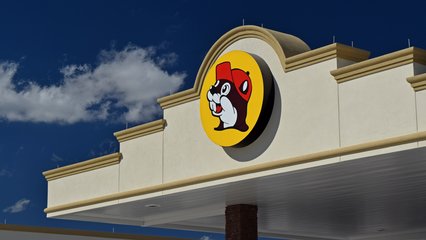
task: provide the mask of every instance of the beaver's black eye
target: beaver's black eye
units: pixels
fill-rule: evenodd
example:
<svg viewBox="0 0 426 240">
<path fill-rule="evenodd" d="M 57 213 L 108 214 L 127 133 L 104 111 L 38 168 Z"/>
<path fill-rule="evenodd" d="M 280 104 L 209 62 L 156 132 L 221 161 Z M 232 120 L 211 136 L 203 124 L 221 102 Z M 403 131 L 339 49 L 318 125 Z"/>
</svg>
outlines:
<svg viewBox="0 0 426 240">
<path fill-rule="evenodd" d="M 243 83 L 242 85 L 241 83 L 239 90 L 240 88 L 240 91 L 244 94 L 246 94 L 248 90 L 248 82 L 246 79 Z"/>
<path fill-rule="evenodd" d="M 217 80 L 214 85 L 214 87 L 217 87 L 219 85 L 219 81 Z"/>
<path fill-rule="evenodd" d="M 222 86 L 221 90 L 221 94 L 223 95 L 227 95 L 230 91 L 231 86 L 230 85 L 229 83 L 224 83 Z"/>
</svg>

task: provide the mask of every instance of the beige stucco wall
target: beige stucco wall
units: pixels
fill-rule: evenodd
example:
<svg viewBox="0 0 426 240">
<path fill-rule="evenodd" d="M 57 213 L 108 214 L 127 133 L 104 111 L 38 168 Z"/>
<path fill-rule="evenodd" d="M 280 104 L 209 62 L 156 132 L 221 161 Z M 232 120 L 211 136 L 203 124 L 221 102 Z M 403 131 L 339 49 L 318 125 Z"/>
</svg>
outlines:
<svg viewBox="0 0 426 240">
<path fill-rule="evenodd" d="M 426 131 L 426 90 L 424 90 L 420 91 L 416 92 L 417 116 L 418 131 Z M 423 142 L 419 142 L 419 146 L 426 146 L 426 141 L 421 141 Z"/>
<path fill-rule="evenodd" d="M 339 84 L 339 97 L 341 138 L 342 146 L 346 146 L 359 143 L 410 133 L 416 132 L 416 117 L 415 94 L 411 86 L 406 80 L 407 76 L 413 76 L 413 70 L 410 64 L 363 77 L 350 81 Z"/>
<path fill-rule="evenodd" d="M 72 175 L 49 181 L 48 184 L 48 206 L 52 206 L 69 203 L 81 200 L 93 198 L 117 192 L 118 190 L 118 178 L 119 172 L 118 165 L 114 165 Z"/>
<path fill-rule="evenodd" d="M 423 91 L 416 92 L 416 104 L 418 131 L 426 131 L 426 90 L 421 90 Z M 414 63 L 414 75 L 417 75 L 426 72 L 426 66 L 418 63 Z M 426 146 L 426 141 L 423 141 L 419 142 L 419 147 L 422 147 Z"/>
<path fill-rule="evenodd" d="M 164 118 L 167 120 L 168 124 L 164 131 L 164 181 L 166 182 L 186 176 L 191 176 L 204 174 L 214 169 L 224 170 L 223 162 L 228 158 L 225 152 L 219 146 L 212 144 L 205 134 L 201 125 L 198 108 L 199 104 L 199 100 L 190 102 L 171 108 L 164 112 Z M 209 162 L 209 164 L 204 163 Z"/>
<path fill-rule="evenodd" d="M 339 147 L 338 108 L 338 102 L 337 83 L 329 72 L 336 68 L 336 60 L 333 59 L 288 73 L 281 84 L 282 107 L 281 122 L 276 143 L 277 149 L 283 157 L 287 157 L 301 155 Z"/>
<path fill-rule="evenodd" d="M 125 191 L 134 189 L 158 184 L 162 183 L 162 171 L 163 165 L 162 161 L 163 143 L 163 132 L 155 133 L 120 143 L 120 151 L 123 157 L 119 166 L 119 191 Z"/>
<path fill-rule="evenodd" d="M 415 94 L 412 87 L 406 80 L 407 76 L 413 76 L 413 67 L 411 63 L 403 66 L 369 75 L 350 81 L 339 84 L 339 101 L 341 142 L 342 146 L 347 146 L 413 133 L 417 131 Z M 418 143 L 412 143 L 390 148 L 350 155 L 342 157 L 342 161 L 359 157 L 416 147 Z"/>
</svg>

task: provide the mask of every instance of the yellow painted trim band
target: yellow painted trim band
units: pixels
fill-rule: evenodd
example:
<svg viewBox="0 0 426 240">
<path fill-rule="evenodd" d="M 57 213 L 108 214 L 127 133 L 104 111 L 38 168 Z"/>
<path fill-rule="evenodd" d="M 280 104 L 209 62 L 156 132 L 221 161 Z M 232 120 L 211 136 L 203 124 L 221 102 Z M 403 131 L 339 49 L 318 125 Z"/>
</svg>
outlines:
<svg viewBox="0 0 426 240">
<path fill-rule="evenodd" d="M 334 77 L 337 82 L 342 83 L 354 79 L 369 75 L 375 73 L 394 68 L 408 64 L 416 62 L 421 64 L 426 65 L 426 51 L 422 49 L 412 47 L 391 53 L 371 59 L 344 67 L 331 71 L 331 73 Z"/>
<path fill-rule="evenodd" d="M 165 109 L 199 99 L 202 82 L 211 66 L 225 49 L 236 41 L 246 38 L 255 38 L 263 40 L 273 48 L 277 55 L 281 63 L 282 67 L 286 72 L 309 66 L 321 62 L 334 58 L 340 58 L 358 62 L 366 60 L 369 56 L 369 52 L 361 49 L 351 47 L 341 44 L 333 44 L 317 49 L 311 50 L 306 43 L 294 36 L 255 26 L 242 26 L 234 29 L 223 35 L 211 48 L 205 57 L 198 72 L 193 88 L 167 96 L 160 98 L 157 100 L 161 107 Z"/>
<path fill-rule="evenodd" d="M 43 172 L 43 174 L 48 182 L 49 181 L 61 178 L 68 176 L 77 174 L 109 166 L 118 164 L 121 159 L 121 153 L 115 153 L 103 156 L 89 160 L 70 165 L 55 169 Z"/>
<path fill-rule="evenodd" d="M 176 106 L 181 104 L 199 99 L 199 93 L 198 93 L 196 88 L 192 88 L 167 96 L 163 97 L 157 100 L 161 107 L 164 109 Z"/>
<path fill-rule="evenodd" d="M 422 74 L 420 74 L 415 76 L 409 77 L 408 76 L 407 80 L 411 85 L 415 91 L 419 91 L 424 90 L 426 89 L 426 73 Z"/>
<path fill-rule="evenodd" d="M 158 132 L 163 131 L 166 125 L 166 120 L 162 119 L 140 125 L 114 133 L 114 135 L 120 143 L 129 140 L 133 139 Z"/>
<path fill-rule="evenodd" d="M 93 231 L 77 230 L 60 228 L 38 227 L 30 226 L 25 226 L 5 224 L 0 224 L 0 231 L 26 232 L 32 233 L 49 234 L 61 235 L 74 236 L 86 237 L 107 238 L 121 239 L 138 240 L 183 240 L 183 238 L 160 237 L 141 235 L 114 233 L 103 232 Z"/>
<path fill-rule="evenodd" d="M 404 135 L 366 143 L 353 145 L 325 151 L 293 157 L 281 160 L 273 161 L 226 171 L 175 181 L 129 191 L 121 192 L 99 197 L 51 207 L 44 209 L 45 213 L 51 213 L 101 203 L 152 193 L 179 188 L 202 183 L 234 177 L 271 170 L 282 168 L 298 164 L 306 163 L 347 155 L 399 145 L 409 143 L 426 140 L 426 131 Z"/>
<path fill-rule="evenodd" d="M 356 62 L 354 64 L 331 71 L 331 73 L 339 84 L 354 79 L 415 62 L 426 65 L 426 50 L 413 47 L 391 53 L 368 60 L 369 52 L 364 50 L 336 43 L 327 46 L 312 50 L 300 39 L 291 35 L 286 34 L 255 26 L 242 26 L 234 29 L 223 35 L 211 48 L 205 57 L 198 72 L 193 88 L 167 96 L 160 98 L 157 100 L 161 107 L 165 109 L 199 99 L 203 79 L 211 66 L 225 49 L 233 43 L 241 39 L 248 38 L 257 38 L 263 40 L 273 48 L 277 55 L 285 72 L 291 71 L 331 59 L 336 58 L 340 58 Z M 422 87 L 418 90 L 422 90 L 426 88 Z"/>
<path fill-rule="evenodd" d="M 285 70 L 287 72 L 322 62 L 327 60 L 336 58 L 340 58 L 356 62 L 364 61 L 369 58 L 370 52 L 361 49 L 355 48 L 338 43 L 334 43 L 323 47 L 306 52 L 290 57 L 286 59 Z"/>
</svg>

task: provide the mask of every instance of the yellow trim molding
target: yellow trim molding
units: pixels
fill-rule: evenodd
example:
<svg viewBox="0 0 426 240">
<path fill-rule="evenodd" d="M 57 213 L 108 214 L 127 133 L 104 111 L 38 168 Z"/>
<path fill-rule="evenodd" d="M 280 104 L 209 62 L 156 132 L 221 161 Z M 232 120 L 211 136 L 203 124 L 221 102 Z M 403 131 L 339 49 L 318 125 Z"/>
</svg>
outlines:
<svg viewBox="0 0 426 240">
<path fill-rule="evenodd" d="M 163 109 L 164 109 L 176 106 L 181 104 L 199 99 L 199 96 L 198 89 L 194 87 L 189 89 L 166 96 L 158 99 L 157 101 Z"/>
<path fill-rule="evenodd" d="M 45 209 L 45 213 L 51 213 L 100 203 L 122 199 L 157 192 L 203 183 L 218 180 L 266 171 L 290 166 L 299 164 L 313 162 L 330 158 L 353 154 L 377 149 L 426 140 L 426 131 L 419 132 L 370 142 L 343 147 L 295 157 L 263 163 L 236 169 L 200 176 L 152 186 L 129 191 L 121 192 L 108 195 L 66 204 L 49 207 Z"/>
<path fill-rule="evenodd" d="M 158 132 L 163 131 L 166 125 L 166 120 L 162 119 L 140 125 L 127 129 L 120 131 L 114 133 L 114 135 L 120 143 L 126 141 L 140 137 Z"/>
<path fill-rule="evenodd" d="M 371 59 L 357 63 L 344 67 L 331 71 L 331 73 L 334 77 L 337 82 L 340 83 L 348 81 L 353 79 L 358 78 L 389 69 L 394 68 L 408 64 L 416 62 L 421 64 L 426 65 L 426 52 L 425 50 L 413 47 L 405 49 L 391 53 Z"/>
<path fill-rule="evenodd" d="M 228 47 L 236 41 L 246 38 L 255 38 L 263 40 L 273 48 L 277 55 L 281 63 L 282 67 L 286 72 L 291 71 L 337 57 L 357 62 L 367 60 L 370 52 L 360 49 L 351 47 L 341 44 L 333 44 L 320 48 L 314 50 L 310 50 L 309 46 L 300 39 L 294 36 L 287 34 L 256 26 L 240 26 L 226 33 L 220 38 L 216 42 L 211 48 L 205 57 L 199 69 L 193 88 L 189 89 L 167 96 L 160 98 L 157 100 L 161 107 L 165 109 L 199 99 L 203 79 L 212 65 L 223 52 Z"/>
<path fill-rule="evenodd" d="M 55 169 L 43 172 L 43 174 L 48 182 L 49 181 L 84 172 L 90 171 L 101 168 L 109 166 L 118 164 L 122 158 L 120 153 L 114 153 L 107 155 L 103 156 L 89 160 Z"/>
<path fill-rule="evenodd" d="M 411 85 L 415 91 L 419 91 L 424 90 L 426 89 L 426 73 L 422 73 L 424 74 L 415 75 L 417 76 L 408 77 L 407 80 Z"/>
<path fill-rule="evenodd" d="M 285 68 L 286 72 L 292 71 L 301 68 L 309 66 L 317 63 L 336 58 L 340 58 L 356 62 L 364 61 L 369 58 L 370 52 L 361 49 L 355 48 L 343 44 L 335 43 L 323 47 L 306 52 L 287 58 L 285 64 Z"/>
<path fill-rule="evenodd" d="M 309 46 L 300 39 L 294 36 L 287 34 L 256 26 L 248 25 L 235 28 L 226 33 L 220 38 L 215 43 L 210 49 L 203 61 L 198 72 L 193 88 L 191 89 L 168 96 L 163 97 L 158 99 L 160 106 L 164 109 L 198 99 L 201 90 L 202 82 L 204 78 L 211 66 L 225 49 L 236 41 L 246 38 L 255 38 L 263 40 L 273 48 L 279 58 L 279 59 L 284 69 L 285 67 L 285 61 L 286 57 L 290 57 L 310 50 Z"/>
<path fill-rule="evenodd" d="M 26 232 L 33 233 L 47 234 L 58 235 L 67 235 L 68 237 L 73 236 L 87 237 L 106 238 L 118 239 L 135 240 L 185 240 L 182 238 L 160 237 L 141 235 L 128 234 L 116 233 L 103 232 L 93 231 L 77 230 L 60 228 L 38 227 L 30 226 L 25 226 L 5 224 L 0 224 L 0 231 Z"/>
</svg>

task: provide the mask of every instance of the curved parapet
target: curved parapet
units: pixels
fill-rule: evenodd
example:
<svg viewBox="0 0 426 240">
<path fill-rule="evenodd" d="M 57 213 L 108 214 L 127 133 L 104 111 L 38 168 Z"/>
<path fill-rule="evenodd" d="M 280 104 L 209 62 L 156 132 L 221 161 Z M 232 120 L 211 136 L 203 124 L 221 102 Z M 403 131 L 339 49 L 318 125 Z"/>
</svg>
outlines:
<svg viewBox="0 0 426 240">
<path fill-rule="evenodd" d="M 227 47 L 239 40 L 246 38 L 256 38 L 262 40 L 271 46 L 279 58 L 279 59 L 284 70 L 285 69 L 286 59 L 295 55 L 309 51 L 310 47 L 302 40 L 292 35 L 256 26 L 250 25 L 248 26 L 241 26 L 233 29 L 226 33 L 220 38 L 216 42 L 210 49 L 204 59 L 199 69 L 193 88 L 168 96 L 158 99 L 158 101 L 163 109 L 171 107 L 181 103 L 197 99 L 200 93 L 203 80 L 211 66 Z"/>
</svg>

